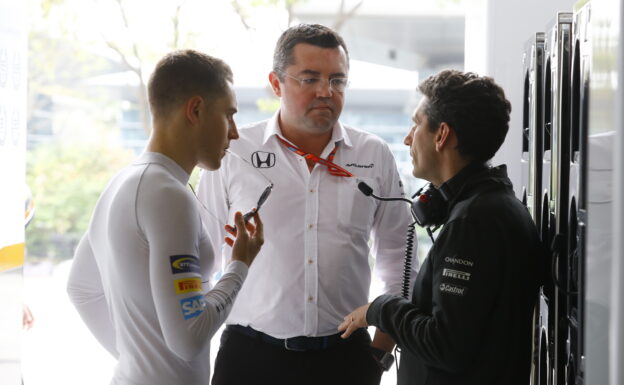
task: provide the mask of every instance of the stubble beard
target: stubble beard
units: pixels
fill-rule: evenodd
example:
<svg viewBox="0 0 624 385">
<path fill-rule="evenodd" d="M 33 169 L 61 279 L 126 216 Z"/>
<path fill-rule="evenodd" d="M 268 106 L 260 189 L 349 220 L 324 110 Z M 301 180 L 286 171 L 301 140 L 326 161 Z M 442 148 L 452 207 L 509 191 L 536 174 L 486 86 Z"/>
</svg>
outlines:
<svg viewBox="0 0 624 385">
<path fill-rule="evenodd" d="M 331 117 L 317 117 L 315 118 L 306 116 L 302 119 L 301 124 L 302 128 L 306 131 L 313 134 L 322 134 L 332 130 L 336 123 L 338 118 L 333 116 Z"/>
</svg>

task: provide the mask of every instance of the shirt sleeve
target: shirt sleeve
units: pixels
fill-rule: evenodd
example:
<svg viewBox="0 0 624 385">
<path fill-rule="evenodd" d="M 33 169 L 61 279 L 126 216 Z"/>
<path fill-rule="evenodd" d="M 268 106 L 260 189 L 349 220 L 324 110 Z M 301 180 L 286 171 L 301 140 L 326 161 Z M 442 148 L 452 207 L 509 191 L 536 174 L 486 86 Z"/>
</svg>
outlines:
<svg viewBox="0 0 624 385">
<path fill-rule="evenodd" d="M 402 282 L 406 241 L 408 227 L 412 221 L 409 206 L 403 202 L 381 202 L 376 211 L 372 229 L 371 236 L 373 242 L 371 250 L 376 259 L 375 263 L 374 272 L 384 284 L 384 294 L 400 295 Z M 387 197 L 404 197 L 404 191 L 394 158 L 387 145 L 383 143 L 383 168 L 379 185 L 380 190 L 379 195 Z M 410 291 L 418 271 L 418 261 L 417 252 L 418 248 L 416 236 L 413 241 L 410 281 Z"/>
<path fill-rule="evenodd" d="M 88 233 L 83 236 L 76 249 L 68 281 L 67 290 L 70 300 L 89 329 L 101 345 L 117 359 L 119 355 L 116 346 L 116 339 L 114 327 L 108 305 L 106 300 L 100 275 L 90 243 Z"/>
<path fill-rule="evenodd" d="M 501 290 L 502 254 L 501 242 L 492 242 L 491 239 L 504 239 L 503 231 L 497 231 L 496 223 L 470 222 L 463 219 L 453 222 L 440 236 L 426 261 L 428 265 L 423 271 L 431 269 L 432 275 L 424 278 L 426 282 L 421 286 L 420 281 L 424 277 L 419 277 L 419 289 L 431 291 L 431 312 L 425 312 L 416 305 L 400 297 L 386 295 L 378 297 L 371 305 L 367 313 L 368 322 L 391 335 L 398 345 L 419 357 L 428 365 L 450 372 L 457 372 L 467 369 L 486 335 L 488 320 L 495 308 L 497 297 Z M 488 234 L 489 242 L 482 234 Z"/>
<path fill-rule="evenodd" d="M 204 293 L 200 268 L 201 260 L 207 256 L 199 256 L 203 229 L 200 221 L 196 199 L 190 192 L 176 186 L 163 186 L 159 188 L 150 188 L 146 186 L 140 194 L 141 198 L 137 204 L 138 223 L 149 245 L 149 270 L 151 290 L 157 315 L 165 341 L 169 349 L 184 360 L 190 361 L 205 348 L 211 338 L 225 320 L 230 311 L 235 298 L 242 285 L 247 273 L 247 267 L 244 263 L 236 261 L 229 264 L 224 274 L 212 290 Z"/>
</svg>

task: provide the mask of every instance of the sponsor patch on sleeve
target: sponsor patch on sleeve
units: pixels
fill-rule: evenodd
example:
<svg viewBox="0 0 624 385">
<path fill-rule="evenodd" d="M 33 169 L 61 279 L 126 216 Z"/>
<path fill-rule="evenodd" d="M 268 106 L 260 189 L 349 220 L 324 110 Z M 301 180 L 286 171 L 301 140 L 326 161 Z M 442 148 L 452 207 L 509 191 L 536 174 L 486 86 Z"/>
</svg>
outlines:
<svg viewBox="0 0 624 385">
<path fill-rule="evenodd" d="M 202 295 L 198 295 L 180 300 L 181 308 L 184 319 L 188 319 L 193 318 L 200 315 L 203 311 L 204 305 L 204 299 Z"/>
<path fill-rule="evenodd" d="M 192 255 L 175 255 L 170 257 L 171 270 L 173 274 L 186 273 L 200 273 L 200 266 L 199 259 Z"/>
<path fill-rule="evenodd" d="M 202 288 L 202 282 L 200 278 L 186 278 L 184 279 L 180 279 L 174 280 L 174 285 L 176 294 L 182 294 L 190 292 L 201 292 Z"/>
</svg>

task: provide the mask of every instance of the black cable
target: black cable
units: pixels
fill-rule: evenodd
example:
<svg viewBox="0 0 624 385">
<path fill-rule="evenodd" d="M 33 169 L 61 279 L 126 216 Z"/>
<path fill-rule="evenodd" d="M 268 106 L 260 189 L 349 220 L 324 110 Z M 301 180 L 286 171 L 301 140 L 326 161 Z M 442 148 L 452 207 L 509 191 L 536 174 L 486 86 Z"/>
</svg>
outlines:
<svg viewBox="0 0 624 385">
<path fill-rule="evenodd" d="M 436 225 L 438 226 L 430 226 L 426 227 L 426 230 L 429 236 L 432 241 L 432 243 L 435 243 L 435 238 L 434 240 L 433 233 L 435 232 L 439 229 L 440 225 Z"/>
<path fill-rule="evenodd" d="M 383 201 L 403 201 L 411 205 L 412 203 L 412 201 L 408 199 L 404 198 L 388 198 L 380 197 L 372 193 L 370 195 L 374 197 L 376 199 Z"/>
<path fill-rule="evenodd" d="M 403 274 L 402 283 L 402 295 L 405 299 L 409 299 L 409 295 L 411 271 L 414 244 L 415 230 L 415 226 L 416 222 L 414 220 L 408 227 L 406 238 L 406 244 L 405 253 Z"/>
</svg>

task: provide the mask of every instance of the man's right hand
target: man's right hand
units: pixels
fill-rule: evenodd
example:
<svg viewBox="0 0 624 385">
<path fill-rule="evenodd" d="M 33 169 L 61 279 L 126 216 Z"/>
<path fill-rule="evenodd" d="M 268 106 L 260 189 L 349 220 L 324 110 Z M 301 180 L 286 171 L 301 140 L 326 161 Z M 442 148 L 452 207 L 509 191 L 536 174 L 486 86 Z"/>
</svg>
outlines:
<svg viewBox="0 0 624 385">
<path fill-rule="evenodd" d="M 225 242 L 232 247 L 232 260 L 242 261 L 249 267 L 255 258 L 264 242 L 263 231 L 263 225 L 258 213 L 254 213 L 253 218 L 254 224 L 249 223 L 245 223 L 241 212 L 236 212 L 234 218 L 236 229 L 229 225 L 225 225 L 225 230 L 233 236 L 235 240 L 225 236 Z M 239 232 L 239 228 L 244 230 Z"/>
</svg>

